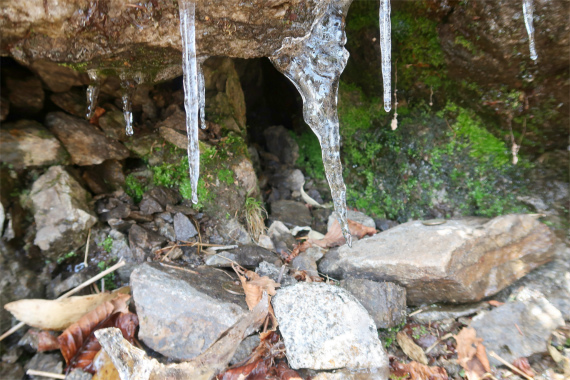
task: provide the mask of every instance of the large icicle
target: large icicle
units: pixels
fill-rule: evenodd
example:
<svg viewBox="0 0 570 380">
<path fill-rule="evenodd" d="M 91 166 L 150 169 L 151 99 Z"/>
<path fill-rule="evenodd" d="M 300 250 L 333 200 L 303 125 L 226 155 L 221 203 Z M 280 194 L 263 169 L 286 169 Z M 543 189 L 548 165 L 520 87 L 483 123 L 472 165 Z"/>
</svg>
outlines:
<svg viewBox="0 0 570 380">
<path fill-rule="evenodd" d="M 380 43 L 382 66 L 383 88 L 384 107 L 386 112 L 391 111 L 391 15 L 391 9 L 390 0 L 380 0 L 379 15 Z"/>
<path fill-rule="evenodd" d="M 122 75 L 121 77 L 122 97 L 123 112 L 125 123 L 125 129 L 126 135 L 131 136 L 134 134 L 133 127 L 132 101 L 132 82 Z"/>
<path fill-rule="evenodd" d="M 529 44 L 530 56 L 532 60 L 536 60 L 538 57 L 535 46 L 534 32 L 533 21 L 533 17 L 534 9 L 533 0 L 523 0 L 522 5 L 525 24 L 529 39 Z"/>
<path fill-rule="evenodd" d="M 186 125 L 188 140 L 188 152 L 189 172 L 192 189 L 192 203 L 198 203 L 197 190 L 199 175 L 199 163 L 200 157 L 198 137 L 199 93 L 198 89 L 199 87 L 198 63 L 196 57 L 195 30 L 195 4 L 193 0 L 179 0 L 180 24 L 180 28 L 182 40 L 183 56 L 183 72 L 184 74 L 183 83 L 185 99 Z"/>
<path fill-rule="evenodd" d="M 290 79 L 299 91 L 303 99 L 303 111 L 304 119 L 318 137 L 322 150 L 322 157 L 334 204 L 342 230 L 348 244 L 351 245 L 351 236 L 348 228 L 346 204 L 346 189 L 342 175 L 342 167 L 340 157 L 340 147 L 339 124 L 337 112 L 337 98 L 339 78 L 346 65 L 349 55 L 348 51 L 344 47 L 346 40 L 344 30 L 342 9 L 335 3 L 342 3 L 333 1 L 324 9 L 319 9 L 318 14 L 309 34 L 300 38 L 287 38 L 280 49 L 270 58 L 275 67 Z"/>
<path fill-rule="evenodd" d="M 87 99 L 87 104 L 86 117 L 88 120 L 92 118 L 96 109 L 99 92 L 100 85 L 98 75 L 96 70 L 88 70 L 87 72 L 90 79 L 90 84 L 87 89 L 86 93 Z"/>
<path fill-rule="evenodd" d="M 206 57 L 200 57 L 197 64 L 198 74 L 198 85 L 199 105 L 200 123 L 202 129 L 206 129 L 205 114 L 205 80 L 203 71 L 202 66 L 203 62 L 208 58 Z"/>
</svg>

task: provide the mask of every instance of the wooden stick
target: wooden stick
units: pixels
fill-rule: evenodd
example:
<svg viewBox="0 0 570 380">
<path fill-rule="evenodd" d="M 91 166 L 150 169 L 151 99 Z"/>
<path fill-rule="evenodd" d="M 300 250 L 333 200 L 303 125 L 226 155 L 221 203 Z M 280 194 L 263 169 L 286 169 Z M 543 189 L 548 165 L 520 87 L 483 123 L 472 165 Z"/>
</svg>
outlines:
<svg viewBox="0 0 570 380">
<path fill-rule="evenodd" d="M 36 370 L 30 369 L 28 369 L 26 373 L 28 375 L 34 375 L 47 377 L 57 379 L 65 379 L 66 377 L 65 375 L 61 374 L 54 373 Z"/>
<path fill-rule="evenodd" d="M 91 233 L 91 229 L 89 229 L 86 246 L 85 250 L 84 263 L 85 267 L 88 267 L 88 261 L 87 261 L 89 250 L 89 246 Z"/>
<path fill-rule="evenodd" d="M 487 354 L 492 357 L 499 361 L 504 365 L 521 376 L 522 376 L 528 380 L 534 380 L 534 378 L 527 375 L 516 367 L 507 362 L 506 360 L 502 358 L 493 351 L 491 351 Z"/>
<path fill-rule="evenodd" d="M 66 298 L 97 281 L 106 275 L 118 269 L 126 264 L 121 258 L 118 263 L 107 269 L 99 274 L 79 285 L 75 288 L 71 290 L 56 299 L 58 300 Z M 20 322 L 0 336 L 0 341 L 1 341 L 12 334 L 16 331 L 23 327 L 25 324 L 24 322 Z"/>
</svg>

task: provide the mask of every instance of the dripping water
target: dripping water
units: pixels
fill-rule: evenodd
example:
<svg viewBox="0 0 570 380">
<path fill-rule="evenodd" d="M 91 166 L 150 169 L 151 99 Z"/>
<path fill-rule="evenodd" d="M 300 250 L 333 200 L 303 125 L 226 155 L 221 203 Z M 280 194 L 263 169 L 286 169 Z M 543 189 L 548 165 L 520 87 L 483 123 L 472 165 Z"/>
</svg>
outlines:
<svg viewBox="0 0 570 380">
<path fill-rule="evenodd" d="M 389 112 L 391 108 L 391 22 L 390 15 L 391 11 L 390 0 L 380 0 L 379 17 L 380 43 L 382 66 L 383 88 L 384 107 L 386 112 Z"/>
<path fill-rule="evenodd" d="M 199 105 L 200 123 L 202 129 L 206 129 L 205 114 L 205 80 L 203 71 L 202 66 L 203 62 L 208 58 L 206 57 L 202 57 L 197 61 L 198 79 L 198 85 Z"/>
<path fill-rule="evenodd" d="M 90 84 L 87 89 L 86 93 L 87 99 L 87 104 L 86 119 L 91 119 L 94 115 L 97 104 L 100 86 L 98 74 L 97 74 L 96 70 L 88 70 L 87 72 L 90 79 Z"/>
<path fill-rule="evenodd" d="M 321 145 L 323 162 L 327 179 L 330 187 L 334 205 L 347 244 L 351 246 L 351 236 L 348 228 L 346 204 L 346 189 L 342 175 L 342 167 L 340 157 L 340 146 L 339 123 L 337 111 L 337 98 L 339 78 L 346 65 L 349 55 L 348 51 L 343 47 L 346 41 L 342 9 L 332 1 L 325 8 L 316 10 L 320 13 L 306 36 L 298 38 L 286 38 L 281 48 L 270 58 L 275 67 L 293 82 L 303 99 L 303 113 L 304 119 L 316 135 Z"/>
<path fill-rule="evenodd" d="M 523 10 L 524 19 L 527 32 L 529 39 L 529 44 L 530 56 L 532 60 L 536 60 L 538 57 L 535 46 L 533 18 L 534 9 L 533 0 L 523 0 L 522 4 Z"/>
<path fill-rule="evenodd" d="M 123 110 L 123 114 L 125 122 L 125 132 L 127 136 L 132 136 L 134 132 L 133 131 L 133 125 L 132 102 L 132 89 L 134 85 L 131 80 L 125 79 L 123 75 L 121 78 L 122 97 L 121 95 Z"/>
<path fill-rule="evenodd" d="M 183 72 L 184 102 L 186 114 L 186 125 L 188 140 L 188 150 L 189 173 L 192 189 L 192 203 L 198 203 L 197 188 L 199 176 L 199 162 L 200 158 L 198 138 L 198 124 L 199 108 L 201 108 L 204 86 L 200 87 L 199 82 L 204 80 L 200 78 L 198 64 L 196 57 L 195 28 L 195 4 L 193 0 L 183 0 L 179 2 L 180 22 L 180 28 L 183 52 Z"/>
</svg>

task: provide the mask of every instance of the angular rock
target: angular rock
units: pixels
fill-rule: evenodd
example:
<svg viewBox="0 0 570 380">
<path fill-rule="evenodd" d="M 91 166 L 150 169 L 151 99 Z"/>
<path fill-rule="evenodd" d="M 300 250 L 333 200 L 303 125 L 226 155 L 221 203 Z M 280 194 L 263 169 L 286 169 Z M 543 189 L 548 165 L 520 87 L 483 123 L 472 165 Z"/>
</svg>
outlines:
<svg viewBox="0 0 570 380">
<path fill-rule="evenodd" d="M 375 228 L 380 231 L 385 231 L 398 225 L 398 223 L 394 221 L 386 219 L 374 219 L 375 224 Z"/>
<path fill-rule="evenodd" d="M 108 159 L 113 159 L 122 160 L 129 156 L 129 150 L 119 143 L 109 139 L 101 132 L 86 121 L 60 112 L 53 112 L 46 115 L 46 124 L 50 129 L 63 144 L 70 154 L 73 163 L 81 166 L 90 165 L 97 165 Z"/>
<path fill-rule="evenodd" d="M 41 81 L 35 77 L 30 77 L 26 79 L 17 79 L 9 76 L 6 80 L 6 85 L 9 91 L 9 100 L 12 107 L 21 111 L 32 113 L 38 113 L 43 107 L 45 97 Z"/>
<path fill-rule="evenodd" d="M 70 276 L 64 280 L 62 280 L 62 275 L 60 274 L 49 283 L 46 288 L 46 294 L 48 299 L 55 299 L 65 292 L 71 289 L 76 287 L 89 279 L 89 276 L 83 271 L 81 272 L 75 273 Z"/>
<path fill-rule="evenodd" d="M 390 328 L 398 325 L 406 318 L 406 289 L 389 282 L 378 282 L 362 279 L 348 279 L 341 281 L 340 286 L 350 292 L 364 307 L 373 319 L 378 328 Z"/>
<path fill-rule="evenodd" d="M 139 207 L 141 214 L 146 215 L 151 215 L 155 213 L 163 212 L 164 210 L 163 206 L 153 197 L 151 196 L 147 193 L 145 193 L 139 205 Z"/>
<path fill-rule="evenodd" d="M 528 298 L 507 303 L 490 311 L 473 318 L 471 325 L 477 332 L 477 337 L 482 338 L 487 351 L 493 351 L 510 363 L 519 358 L 525 358 L 535 354 L 548 352 L 549 339 L 552 332 L 557 328 L 564 325 L 564 321 L 560 312 L 540 294 L 527 294 Z M 496 365 L 502 365 L 496 359 L 489 357 L 491 364 Z"/>
<path fill-rule="evenodd" d="M 244 339 L 239 345 L 233 357 L 229 363 L 230 366 L 240 362 L 247 358 L 260 343 L 260 339 L 259 334 L 256 334 L 251 336 Z"/>
<path fill-rule="evenodd" d="M 126 135 L 125 120 L 122 111 L 112 110 L 104 113 L 99 119 L 99 125 L 107 137 L 113 140 L 124 142 L 129 140 L 129 136 Z"/>
<path fill-rule="evenodd" d="M 60 355 L 56 353 L 51 354 L 45 353 L 37 353 L 24 367 L 25 370 L 32 369 L 40 371 L 49 372 L 59 374 L 63 373 L 63 362 Z M 30 379 L 42 379 L 40 380 L 49 379 L 48 377 L 34 375 L 30 375 Z"/>
<path fill-rule="evenodd" d="M 256 173 L 252 163 L 248 158 L 244 158 L 238 163 L 232 166 L 231 170 L 232 169 L 235 175 L 235 179 L 237 180 L 239 185 L 249 196 L 254 197 L 259 193 L 258 181 Z"/>
<path fill-rule="evenodd" d="M 291 267 L 296 270 L 305 271 L 309 276 L 316 277 L 318 276 L 318 271 L 316 262 L 313 258 L 303 253 L 300 254 L 291 261 Z"/>
<path fill-rule="evenodd" d="M 272 263 L 266 262 L 265 261 L 260 263 L 258 267 L 254 271 L 261 276 L 267 276 L 276 282 L 278 281 L 281 272 L 281 268 L 276 266 Z M 296 279 L 288 274 L 289 270 L 285 269 L 281 277 L 281 288 L 293 285 L 297 283 Z"/>
<path fill-rule="evenodd" d="M 102 164 L 90 167 L 85 170 L 82 177 L 87 183 L 91 190 L 96 194 L 102 194 L 109 193 L 122 189 L 125 183 L 125 176 L 123 172 L 123 165 L 118 160 L 105 160 Z"/>
<path fill-rule="evenodd" d="M 263 132 L 267 146 L 268 152 L 278 157 L 281 163 L 290 165 L 294 165 L 299 157 L 299 148 L 297 143 L 286 128 L 282 126 L 273 126 L 265 129 Z"/>
<path fill-rule="evenodd" d="M 287 253 L 292 250 L 296 242 L 296 241 L 290 230 L 280 221 L 276 220 L 270 226 L 268 230 L 268 234 L 272 241 L 274 245 L 275 249 L 278 253 Z"/>
<path fill-rule="evenodd" d="M 35 181 L 31 189 L 30 198 L 36 226 L 36 236 L 34 242 L 42 251 L 50 257 L 55 258 L 66 253 L 84 243 L 87 236 L 88 229 L 95 224 L 97 220 L 92 214 L 88 204 L 90 197 L 77 181 L 68 174 L 62 166 L 53 166 Z"/>
<path fill-rule="evenodd" d="M 158 186 L 151 189 L 148 194 L 158 201 L 160 205 L 164 207 L 170 212 L 181 212 L 184 214 L 195 214 L 195 211 L 191 209 L 188 211 L 185 210 L 181 211 L 170 211 L 168 210 L 169 206 L 175 205 L 182 199 L 180 195 L 177 191 L 162 186 Z M 182 209 L 186 208 L 182 205 L 173 206 L 173 210 L 178 208 Z"/>
<path fill-rule="evenodd" d="M 277 173 L 273 176 L 271 180 L 271 184 L 275 187 L 280 188 L 284 188 L 292 192 L 295 191 L 299 191 L 305 180 L 303 173 L 298 169 L 289 169 Z"/>
<path fill-rule="evenodd" d="M 154 222 L 158 229 L 158 233 L 167 239 L 172 242 L 174 242 L 177 240 L 175 231 L 173 225 L 165 221 L 161 218 L 156 218 L 155 216 Z M 175 252 L 172 252 L 169 256 L 172 260 L 172 254 Z"/>
<path fill-rule="evenodd" d="M 25 373 L 21 365 L 16 363 L 3 363 L 0 367 L 0 379 L 12 379 L 19 380 L 25 377 Z"/>
<path fill-rule="evenodd" d="M 248 310 L 243 296 L 232 294 L 225 290 L 223 286 L 230 279 L 223 273 L 210 267 L 199 267 L 191 269 L 194 273 L 162 266 L 158 263 L 145 263 L 135 269 L 131 276 L 131 284 L 140 322 L 139 338 L 152 349 L 175 360 L 187 360 L 195 357 L 205 350 L 220 337 L 222 333 L 244 316 Z"/>
<path fill-rule="evenodd" d="M 347 219 L 351 220 L 361 224 L 367 227 L 376 228 L 376 224 L 374 219 L 361 212 L 352 210 L 347 210 Z M 334 221 L 337 217 L 337 214 L 333 212 L 329 217 L 327 226 L 327 230 L 330 230 Z"/>
<path fill-rule="evenodd" d="M 230 244 L 249 244 L 253 242 L 248 232 L 244 226 L 235 218 L 228 219 L 222 219 L 218 221 L 217 231 L 225 243 Z"/>
<path fill-rule="evenodd" d="M 197 228 L 193 224 L 188 217 L 181 213 L 176 213 L 173 218 L 173 222 L 176 239 L 180 241 L 187 241 L 189 240 L 198 234 Z"/>
<path fill-rule="evenodd" d="M 408 305 L 439 302 L 461 303 L 478 301 L 494 294 L 537 267 L 553 259 L 556 239 L 553 233 L 533 215 L 505 215 L 490 220 L 475 218 L 459 220 L 448 220 L 445 224 L 427 226 L 420 221 L 409 222 L 354 243 L 352 249 L 345 245 L 330 251 L 320 263 L 319 271 L 335 278 L 352 277 L 394 282 L 406 288 Z"/>
<path fill-rule="evenodd" d="M 74 86 L 81 86 L 88 83 L 87 73 L 81 73 L 68 67 L 53 62 L 42 60 L 37 60 L 30 67 L 31 70 L 35 72 L 51 91 L 56 92 L 65 92 L 70 90 Z"/>
<path fill-rule="evenodd" d="M 378 337 L 375 324 L 364 308 L 352 295 L 342 288 L 322 283 L 300 283 L 278 290 L 272 301 L 274 310 L 285 345 L 287 357 L 291 368 L 331 369 L 344 368 L 356 369 L 373 368 L 383 373 L 387 379 L 388 365 L 388 358 Z"/>
<path fill-rule="evenodd" d="M 231 267 L 231 262 L 222 257 L 225 257 L 234 261 L 244 267 L 252 269 L 257 267 L 262 262 L 270 262 L 268 263 L 280 262 L 276 255 L 265 249 L 256 245 L 250 244 L 242 245 L 228 251 L 217 252 L 217 255 L 212 255 L 206 258 L 206 264 L 210 266 L 223 267 Z"/>
<path fill-rule="evenodd" d="M 302 203 L 290 200 L 281 200 L 271 203 L 271 213 L 269 216 L 269 221 L 280 221 L 290 228 L 297 226 L 311 226 L 312 221 L 312 217 L 308 208 Z"/>
<path fill-rule="evenodd" d="M 138 225 L 134 224 L 129 230 L 129 243 L 131 254 L 125 257 L 126 261 L 141 263 L 147 259 L 154 250 L 161 247 L 166 240 L 164 237 L 157 233 L 149 230 Z"/>
<path fill-rule="evenodd" d="M 444 304 L 440 305 L 433 305 L 426 309 L 414 315 L 413 319 L 418 322 L 427 324 L 431 322 L 440 321 L 450 319 L 455 319 L 469 316 L 490 308 L 490 305 L 486 302 L 478 302 L 480 303 L 457 305 L 448 305 Z"/>
<path fill-rule="evenodd" d="M 73 91 L 66 92 L 53 94 L 49 97 L 56 105 L 68 113 L 77 117 L 84 118 L 86 114 L 86 97 L 84 93 L 83 94 Z"/>
<path fill-rule="evenodd" d="M 58 164 L 65 164 L 69 160 L 69 156 L 61 144 L 50 131 L 37 122 L 29 120 L 19 120 L 18 122 L 4 124 L 0 130 L 0 150 L 2 154 L 0 157 L 0 162 L 12 165 L 15 169 L 20 169 L 31 166 L 44 166 Z"/>
</svg>

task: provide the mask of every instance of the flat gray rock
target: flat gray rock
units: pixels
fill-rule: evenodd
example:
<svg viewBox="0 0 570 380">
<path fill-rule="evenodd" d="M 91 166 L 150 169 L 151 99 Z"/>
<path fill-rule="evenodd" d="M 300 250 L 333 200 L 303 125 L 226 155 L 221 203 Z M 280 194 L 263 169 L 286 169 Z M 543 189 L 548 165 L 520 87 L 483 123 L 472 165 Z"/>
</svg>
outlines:
<svg viewBox="0 0 570 380">
<path fill-rule="evenodd" d="M 198 234 L 198 232 L 194 225 L 187 216 L 181 213 L 176 213 L 173 219 L 174 229 L 177 240 L 182 241 L 187 241 L 192 238 Z"/>
<path fill-rule="evenodd" d="M 348 279 L 341 281 L 340 286 L 348 291 L 357 298 L 357 299 L 365 308 L 373 319 L 378 328 L 389 328 L 400 324 L 406 318 L 406 289 L 389 282 L 379 282 L 363 279 Z"/>
<path fill-rule="evenodd" d="M 299 283 L 293 286 L 278 290 L 272 301 L 274 310 L 285 345 L 289 365 L 294 369 L 307 368 L 321 370 L 345 368 L 355 369 L 374 368 L 380 371 L 387 371 L 388 359 L 377 333 L 374 322 L 365 309 L 350 293 L 339 287 L 322 283 Z"/>
<path fill-rule="evenodd" d="M 549 352 L 547 347 L 551 332 L 564 324 L 561 312 L 540 295 L 507 303 L 489 312 L 473 318 L 471 325 L 477 332 L 477 337 L 482 338 L 487 351 L 493 351 L 510 363 L 519 358 L 528 357 L 534 354 Z M 489 358 L 492 365 L 501 365 L 501 363 L 490 356 Z"/>
<path fill-rule="evenodd" d="M 347 219 L 354 221 L 363 225 L 367 227 L 376 228 L 376 224 L 374 219 L 365 214 L 361 212 L 352 210 L 347 210 Z M 330 230 L 335 219 L 337 219 L 337 215 L 334 211 L 328 218 L 327 230 Z"/>
<path fill-rule="evenodd" d="M 449 319 L 455 319 L 472 315 L 489 308 L 491 306 L 486 302 L 480 302 L 478 303 L 455 305 L 433 305 L 426 309 L 414 315 L 412 318 L 418 322 L 427 324 L 431 322 Z"/>
<path fill-rule="evenodd" d="M 131 284 L 140 324 L 139 338 L 152 349 L 175 360 L 187 360 L 197 356 L 208 348 L 231 326 L 246 315 L 248 309 L 243 295 L 235 295 L 224 290 L 224 284 L 229 281 L 228 276 L 215 269 L 207 267 L 199 267 L 192 269 L 194 273 L 161 265 L 157 263 L 144 263 L 135 269 L 131 275 Z"/>
<path fill-rule="evenodd" d="M 457 303 L 475 302 L 496 293 L 539 266 L 553 260 L 557 240 L 553 232 L 533 215 L 505 215 L 489 220 L 478 218 L 451 220 L 439 225 L 427 225 L 420 221 L 409 222 L 353 243 L 352 249 L 345 245 L 330 251 L 319 264 L 319 271 L 339 279 L 351 277 L 394 282 L 407 289 L 407 302 L 411 305 L 440 302 Z"/>
<path fill-rule="evenodd" d="M 269 221 L 280 221 L 286 226 L 290 228 L 297 226 L 311 226 L 312 222 L 312 217 L 308 208 L 303 203 L 290 200 L 280 200 L 271 203 L 271 213 L 269 216 Z"/>
<path fill-rule="evenodd" d="M 226 259 L 232 260 L 244 267 L 254 269 L 262 262 L 266 261 L 271 263 L 280 262 L 279 258 L 273 253 L 261 247 L 251 244 L 240 246 L 230 250 L 218 252 L 214 255 L 206 256 L 205 261 L 206 265 L 218 267 L 231 267 L 232 262 Z"/>
</svg>

